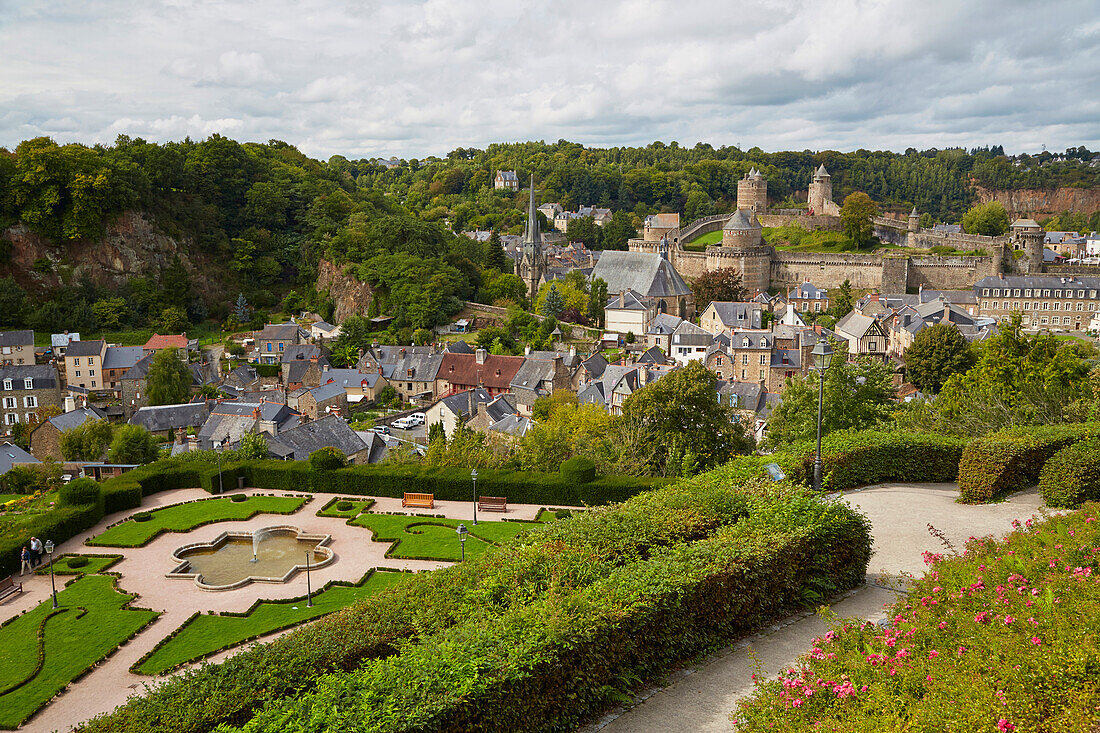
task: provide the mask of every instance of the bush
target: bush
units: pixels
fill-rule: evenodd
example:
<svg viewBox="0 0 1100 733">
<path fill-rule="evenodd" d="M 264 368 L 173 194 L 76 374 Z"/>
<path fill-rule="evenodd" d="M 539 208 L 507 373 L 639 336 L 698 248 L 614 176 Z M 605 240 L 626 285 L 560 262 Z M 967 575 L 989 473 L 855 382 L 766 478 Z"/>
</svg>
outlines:
<svg viewBox="0 0 1100 733">
<path fill-rule="evenodd" d="M 596 473 L 595 465 L 593 461 L 583 456 L 575 456 L 561 463 L 559 472 L 564 480 L 571 483 L 581 484 L 585 484 L 589 483 L 595 479 Z"/>
<path fill-rule="evenodd" d="M 339 511 L 347 511 L 351 510 L 354 506 L 352 502 L 348 501 L 338 501 L 336 504 L 336 509 Z"/>
<path fill-rule="evenodd" d="M 146 522 L 151 520 L 152 516 L 150 512 L 137 512 L 132 517 L 133 521 L 138 522 Z"/>
<path fill-rule="evenodd" d="M 312 452 L 309 457 L 309 467 L 315 471 L 329 471 L 339 469 L 347 465 L 347 459 L 345 454 L 341 451 L 333 447 L 325 447 Z"/>
<path fill-rule="evenodd" d="M 958 478 L 962 501 L 968 503 L 981 503 L 1007 492 L 1025 488 L 1037 484 L 1044 464 L 1057 452 L 1066 446 L 1100 431 L 1100 423 L 1071 424 L 1009 428 L 973 441 L 965 450 L 959 465 Z"/>
<path fill-rule="evenodd" d="M 232 502 L 243 502 L 247 499 L 247 495 L 238 493 L 229 496 Z"/>
<path fill-rule="evenodd" d="M 61 487 L 58 493 L 59 501 L 62 506 L 70 506 L 93 505 L 101 502 L 103 495 L 100 485 L 90 478 L 78 478 Z"/>
<path fill-rule="evenodd" d="M 962 557 L 927 556 L 931 570 L 885 613 L 891 623 L 887 628 L 843 622 L 813 644 L 814 649 L 776 679 L 762 684 L 734 715 L 740 733 L 823 731 L 866 733 L 870 731 L 1095 731 L 1098 698 L 1096 681 L 1100 660 L 1096 631 L 1100 626 L 1100 584 L 1095 582 L 1095 547 L 1100 545 L 1099 505 L 1089 504 L 1080 512 L 1035 523 L 1030 520 L 1003 541 L 970 540 Z"/>
<path fill-rule="evenodd" d="M 112 479 L 101 485 L 105 502 L 105 513 L 109 514 L 140 506 L 142 497 L 142 488 L 140 484 L 134 481 L 126 481 L 119 479 Z"/>
<path fill-rule="evenodd" d="M 1042 498 L 1048 506 L 1059 508 L 1074 508 L 1087 501 L 1100 501 L 1100 441 L 1090 440 L 1077 442 L 1064 448 L 1054 455 L 1043 467 L 1040 473 L 1039 487 Z"/>
<path fill-rule="evenodd" d="M 569 521 L 536 526 L 523 536 L 456 566 L 412 577 L 407 582 L 273 641 L 247 649 L 222 663 L 174 677 L 106 717 L 84 725 L 84 731 L 205 731 L 227 722 L 257 731 L 285 729 L 286 720 L 307 721 L 318 730 L 566 730 L 623 694 L 619 690 L 666 671 L 673 664 L 862 581 L 872 546 L 867 521 L 842 503 L 824 503 L 787 484 L 751 484 L 743 488 L 724 482 L 690 481 L 641 494 L 623 504 L 576 515 Z M 567 583 L 547 583 L 548 578 L 569 578 Z"/>
<path fill-rule="evenodd" d="M 75 569 L 81 568 L 87 566 L 89 562 L 89 557 L 82 555 L 68 557 L 66 561 L 68 568 Z"/>
</svg>

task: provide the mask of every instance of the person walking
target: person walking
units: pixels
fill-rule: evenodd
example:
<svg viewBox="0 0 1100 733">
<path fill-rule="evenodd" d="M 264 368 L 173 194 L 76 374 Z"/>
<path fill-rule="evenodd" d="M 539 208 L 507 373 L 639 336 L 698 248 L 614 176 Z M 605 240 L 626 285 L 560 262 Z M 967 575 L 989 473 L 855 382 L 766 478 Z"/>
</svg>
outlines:
<svg viewBox="0 0 1100 733">
<path fill-rule="evenodd" d="M 23 546 L 21 554 L 21 570 L 20 574 L 21 578 L 26 572 L 31 571 L 31 552 L 28 546 Z"/>
<path fill-rule="evenodd" d="M 32 568 L 36 567 L 40 564 L 43 551 L 43 546 L 40 540 L 36 537 L 32 537 L 30 541 L 30 547 Z"/>
</svg>

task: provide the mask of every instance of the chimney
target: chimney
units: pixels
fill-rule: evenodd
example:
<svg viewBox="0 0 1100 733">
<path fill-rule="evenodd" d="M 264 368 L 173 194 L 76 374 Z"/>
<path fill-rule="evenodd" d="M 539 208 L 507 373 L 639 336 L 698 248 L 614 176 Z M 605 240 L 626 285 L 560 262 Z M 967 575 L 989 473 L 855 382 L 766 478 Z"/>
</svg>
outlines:
<svg viewBox="0 0 1100 733">
<path fill-rule="evenodd" d="M 624 309 L 625 305 L 625 291 L 620 291 L 619 298 L 619 307 Z"/>
<path fill-rule="evenodd" d="M 314 355 L 310 357 L 310 362 L 314 364 L 318 362 L 318 355 Z"/>
<path fill-rule="evenodd" d="M 575 345 L 571 345 L 569 349 L 569 356 L 572 358 L 576 356 L 576 347 Z"/>
<path fill-rule="evenodd" d="M 255 408 L 254 409 L 252 415 L 254 420 L 259 421 L 261 417 L 261 411 L 259 407 Z"/>
<path fill-rule="evenodd" d="M 64 399 L 64 408 L 65 412 L 70 412 L 76 409 L 75 400 L 72 395 L 67 395 Z"/>
<path fill-rule="evenodd" d="M 531 352 L 531 348 L 529 344 L 526 344 L 524 350 L 524 354 L 525 356 L 529 356 Z"/>
<path fill-rule="evenodd" d="M 480 365 L 484 364 L 487 356 L 487 352 L 484 348 L 480 348 L 475 351 L 475 362 Z"/>
<path fill-rule="evenodd" d="M 322 366 L 322 372 L 326 372 L 329 371 L 329 364 L 326 363 L 326 364 Z"/>
</svg>

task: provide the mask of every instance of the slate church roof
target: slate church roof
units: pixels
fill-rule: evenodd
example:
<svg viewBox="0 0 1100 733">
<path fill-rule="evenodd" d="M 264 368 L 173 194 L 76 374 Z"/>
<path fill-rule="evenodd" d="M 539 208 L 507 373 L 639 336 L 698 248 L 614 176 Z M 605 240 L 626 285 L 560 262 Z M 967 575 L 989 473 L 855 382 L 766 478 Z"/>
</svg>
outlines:
<svg viewBox="0 0 1100 733">
<path fill-rule="evenodd" d="M 656 254 L 622 251 L 604 251 L 591 276 L 606 281 L 609 294 L 629 290 L 633 290 L 647 297 L 673 297 L 691 294 L 690 288 L 669 261 Z"/>
</svg>

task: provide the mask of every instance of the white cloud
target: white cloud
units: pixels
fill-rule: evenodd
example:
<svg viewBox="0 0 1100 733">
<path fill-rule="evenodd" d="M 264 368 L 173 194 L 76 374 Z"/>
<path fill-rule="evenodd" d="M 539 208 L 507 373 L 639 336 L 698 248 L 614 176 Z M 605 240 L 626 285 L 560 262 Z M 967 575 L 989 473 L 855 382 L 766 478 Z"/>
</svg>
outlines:
<svg viewBox="0 0 1100 733">
<path fill-rule="evenodd" d="M 524 4 L 506 0 L 271 0 L 263 4 L 233 0 L 162 0 L 139 4 L 113 0 L 90 4 L 64 0 L 48 13 L 31 4 L 0 4 L 0 146 L 43 133 L 65 141 L 110 142 L 119 132 L 159 140 L 222 133 L 243 140 L 283 139 L 318 157 L 443 154 L 457 146 L 484 146 L 492 141 L 565 138 L 592 145 L 645 144 L 655 139 L 785 149 L 938 147 L 1000 143 L 1010 150 L 1100 145 L 1100 75 L 1100 27 L 1092 0 L 1049 0 L 1037 16 L 1033 5 L 1019 0 L 927 0 L 740 0 L 736 4 L 697 0 L 536 0 Z"/>
</svg>

